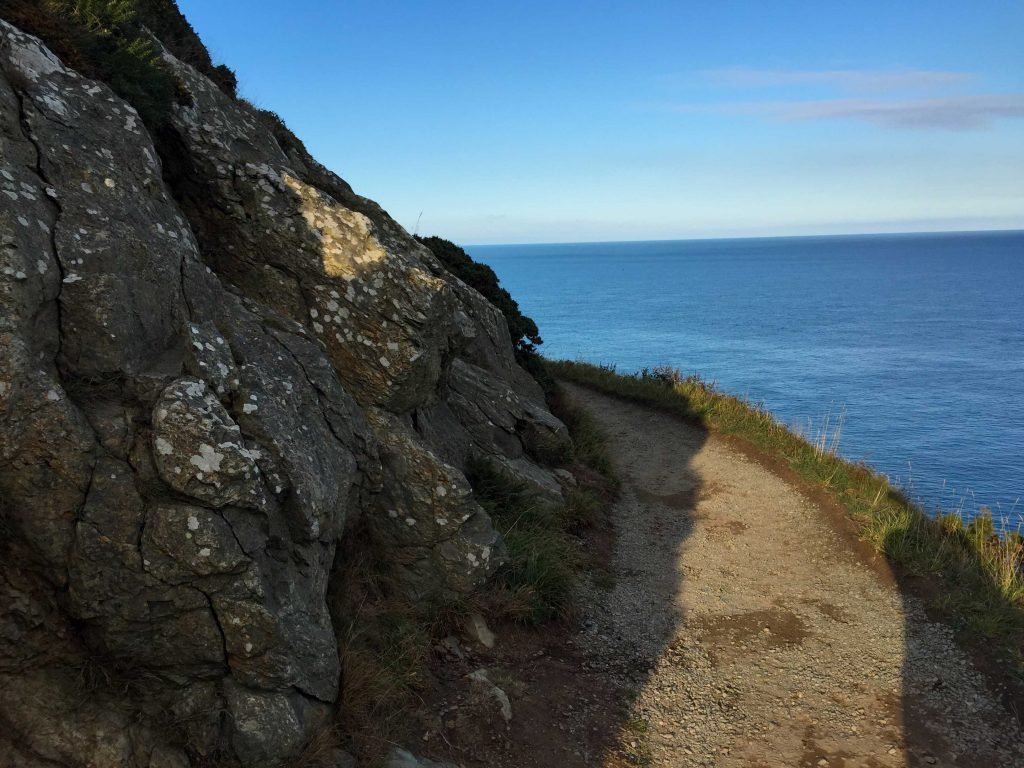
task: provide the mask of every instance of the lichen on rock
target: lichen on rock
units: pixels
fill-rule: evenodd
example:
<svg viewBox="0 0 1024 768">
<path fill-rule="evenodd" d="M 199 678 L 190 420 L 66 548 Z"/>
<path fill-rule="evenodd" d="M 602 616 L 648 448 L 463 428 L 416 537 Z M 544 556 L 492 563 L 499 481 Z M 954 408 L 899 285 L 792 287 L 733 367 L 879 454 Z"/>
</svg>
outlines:
<svg viewBox="0 0 1024 768">
<path fill-rule="evenodd" d="M 296 755 L 337 704 L 342 670 L 327 594 L 336 584 L 338 543 L 356 527 L 369 531 L 397 588 L 408 598 L 458 599 L 485 583 L 503 561 L 503 544 L 463 474 L 473 457 L 490 456 L 551 494 L 561 493 L 552 473 L 534 461 L 536 439 L 565 440 L 564 426 L 548 413 L 537 385 L 517 366 L 502 314 L 454 276 L 377 206 L 293 145 L 285 152 L 251 107 L 232 99 L 192 67 L 163 52 L 186 94 L 159 130 L 147 131 L 137 111 L 106 86 L 68 69 L 43 43 L 0 20 L 0 527 L 5 558 L 0 574 L 0 720 L 37 735 L 23 740 L 0 734 L 0 764 L 135 765 L 182 768 L 194 760 L 235 759 L 247 767 L 270 766 Z M 69 706 L 82 669 L 96 671 L 97 691 Z"/>
</svg>

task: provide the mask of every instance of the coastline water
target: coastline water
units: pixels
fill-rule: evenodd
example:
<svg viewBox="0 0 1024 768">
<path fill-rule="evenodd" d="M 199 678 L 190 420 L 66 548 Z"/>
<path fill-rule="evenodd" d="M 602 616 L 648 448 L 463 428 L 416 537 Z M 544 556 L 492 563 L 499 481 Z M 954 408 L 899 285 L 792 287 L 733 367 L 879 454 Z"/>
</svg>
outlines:
<svg viewBox="0 0 1024 768">
<path fill-rule="evenodd" d="M 930 512 L 959 510 L 969 517 L 986 505 L 1007 529 L 1024 528 L 1024 232 L 1001 232 L 466 247 L 474 258 L 492 266 L 505 286 L 540 327 L 546 356 L 613 365 L 622 373 L 667 364 L 716 382 L 723 389 L 767 406 L 779 419 L 813 437 L 826 428 L 831 436 L 840 423 L 839 453 L 884 472 Z"/>
</svg>

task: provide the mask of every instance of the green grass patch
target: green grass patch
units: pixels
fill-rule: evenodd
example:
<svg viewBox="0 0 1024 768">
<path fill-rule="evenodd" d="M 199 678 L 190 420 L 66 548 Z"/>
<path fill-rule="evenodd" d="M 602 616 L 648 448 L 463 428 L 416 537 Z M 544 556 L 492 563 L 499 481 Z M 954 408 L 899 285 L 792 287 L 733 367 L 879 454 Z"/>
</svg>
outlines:
<svg viewBox="0 0 1024 768">
<path fill-rule="evenodd" d="M 486 460 L 476 460 L 467 475 L 477 500 L 491 517 L 496 529 L 502 534 L 508 551 L 507 562 L 499 572 L 489 590 L 501 613 L 515 620 L 538 623 L 557 618 L 566 618 L 571 615 L 574 577 L 583 560 L 577 541 L 568 532 L 565 509 L 543 499 L 540 495 L 529 490 L 525 484 L 512 478 L 495 464 Z"/>
<path fill-rule="evenodd" d="M 577 485 L 568 490 L 559 502 L 546 499 L 506 473 L 495 463 L 485 460 L 474 461 L 467 474 L 477 500 L 488 513 L 506 542 L 509 559 L 487 591 L 493 612 L 514 620 L 535 623 L 570 617 L 574 611 L 574 586 L 579 572 L 593 564 L 585 554 L 582 537 L 589 531 L 608 526 L 607 513 L 618 485 L 607 449 L 606 437 L 591 416 L 565 398 L 555 382 L 547 373 L 542 358 L 536 357 L 540 381 L 552 413 L 565 423 L 572 438 L 571 445 L 560 441 L 558 450 L 539 458 L 550 464 L 570 468 Z"/>
<path fill-rule="evenodd" d="M 979 518 L 968 522 L 955 515 L 932 518 L 911 502 L 883 476 L 865 466 L 836 456 L 836 430 L 842 427 L 837 419 L 831 433 L 826 429 L 810 440 L 782 425 L 763 407 L 724 393 L 696 376 L 684 376 L 672 368 L 658 368 L 631 375 L 618 374 L 613 368 L 568 361 L 546 361 L 553 376 L 670 413 L 714 431 L 740 438 L 766 454 L 784 460 L 801 478 L 825 489 L 860 527 L 860 536 L 897 566 L 900 573 L 921 577 L 934 587 L 931 602 L 968 639 L 984 641 L 1001 661 L 1006 661 L 1020 680 L 1024 678 L 1024 539 L 1019 533 L 997 534 L 990 512 L 983 509 Z"/>
</svg>

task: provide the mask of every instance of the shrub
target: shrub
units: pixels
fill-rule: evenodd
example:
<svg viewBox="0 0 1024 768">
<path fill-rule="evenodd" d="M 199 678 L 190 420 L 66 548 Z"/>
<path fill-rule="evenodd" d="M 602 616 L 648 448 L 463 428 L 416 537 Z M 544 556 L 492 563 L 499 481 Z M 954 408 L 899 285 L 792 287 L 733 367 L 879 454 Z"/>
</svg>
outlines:
<svg viewBox="0 0 1024 768">
<path fill-rule="evenodd" d="M 517 303 L 505 289 L 501 288 L 496 274 L 489 266 L 476 262 L 461 248 L 450 241 L 435 236 L 427 237 L 416 236 L 418 241 L 429 248 L 448 270 L 468 285 L 478 291 L 501 311 L 507 322 L 511 339 L 516 352 L 521 356 L 532 356 L 536 351 L 536 347 L 543 343 L 535 322 L 530 318 L 522 314 Z"/>
<path fill-rule="evenodd" d="M 0 0 L 0 15 L 23 30 L 40 38 L 69 66 L 87 77 L 105 82 L 121 97 L 133 105 L 149 128 L 158 127 L 167 119 L 174 102 L 187 103 L 190 98 L 184 86 L 162 59 L 151 35 L 155 36 L 176 56 L 210 77 L 226 92 L 234 98 L 237 83 L 233 72 L 222 65 L 215 68 L 203 44 L 178 9 L 174 0 Z"/>
</svg>

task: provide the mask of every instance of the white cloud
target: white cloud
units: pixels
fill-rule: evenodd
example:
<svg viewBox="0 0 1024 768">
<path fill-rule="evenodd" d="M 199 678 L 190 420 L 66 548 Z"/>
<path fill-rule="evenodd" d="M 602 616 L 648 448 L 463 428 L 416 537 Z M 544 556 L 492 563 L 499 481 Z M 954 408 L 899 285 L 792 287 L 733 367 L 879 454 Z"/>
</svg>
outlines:
<svg viewBox="0 0 1024 768">
<path fill-rule="evenodd" d="M 799 122 L 829 120 L 852 120 L 870 123 L 885 128 L 910 129 L 974 130 L 987 127 L 996 119 L 1024 119 L 1024 94 L 992 94 L 988 95 L 965 95 L 919 100 L 841 99 L 723 103 L 708 105 L 690 105 L 674 107 L 679 112 L 709 112 L 723 114 L 752 115 L 789 122 Z"/>
<path fill-rule="evenodd" d="M 865 70 L 843 69 L 819 70 L 772 70 L 737 67 L 704 71 L 702 75 L 704 79 L 716 85 L 739 88 L 774 88 L 798 85 L 821 86 L 850 91 L 884 91 L 944 88 L 965 83 L 974 79 L 973 74 L 961 72 L 926 70 Z"/>
</svg>

